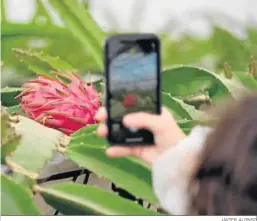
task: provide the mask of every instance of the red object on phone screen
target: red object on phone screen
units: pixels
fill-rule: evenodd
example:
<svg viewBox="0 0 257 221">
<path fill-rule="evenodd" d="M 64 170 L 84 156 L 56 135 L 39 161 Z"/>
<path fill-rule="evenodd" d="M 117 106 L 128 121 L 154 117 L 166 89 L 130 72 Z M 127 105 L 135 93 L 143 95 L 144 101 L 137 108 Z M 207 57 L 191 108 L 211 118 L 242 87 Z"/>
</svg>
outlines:
<svg viewBox="0 0 257 221">
<path fill-rule="evenodd" d="M 136 95 L 134 94 L 130 94 L 126 96 L 123 101 L 123 106 L 127 108 L 133 107 L 136 103 Z"/>
</svg>

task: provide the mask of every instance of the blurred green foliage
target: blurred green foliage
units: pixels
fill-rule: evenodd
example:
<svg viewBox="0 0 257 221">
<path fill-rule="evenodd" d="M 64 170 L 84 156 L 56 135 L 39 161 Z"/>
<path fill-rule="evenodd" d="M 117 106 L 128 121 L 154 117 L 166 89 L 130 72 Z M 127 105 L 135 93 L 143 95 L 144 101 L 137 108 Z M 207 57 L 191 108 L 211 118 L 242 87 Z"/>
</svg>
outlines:
<svg viewBox="0 0 257 221">
<path fill-rule="evenodd" d="M 88 10 L 89 5 L 77 0 L 48 0 L 53 10 L 59 15 L 64 25 L 60 26 L 54 24 L 49 12 L 41 0 L 36 0 L 37 8 L 35 15 L 31 21 L 25 24 L 12 23 L 6 20 L 4 3 L 7 1 L 1 0 L 2 43 L 2 61 L 4 65 L 2 86 L 7 84 L 11 87 L 0 90 L 2 105 L 7 107 L 1 116 L 4 129 L 11 129 L 12 134 L 21 134 L 20 142 L 11 142 L 3 143 L 2 147 L 6 147 L 2 157 L 5 163 L 15 172 L 10 180 L 4 177 L 5 183 L 1 191 L 8 202 L 2 209 L 3 215 L 34 215 L 39 213 L 32 200 L 32 194 L 31 183 L 36 184 L 36 179 L 45 166 L 58 150 L 81 167 L 86 168 L 95 174 L 108 180 L 136 197 L 147 201 L 156 206 L 157 200 L 152 189 L 151 174 L 150 168 L 140 161 L 132 158 L 111 159 L 106 156 L 105 149 L 108 145 L 105 140 L 96 135 L 96 126 L 87 126 L 76 132 L 69 137 L 57 131 L 43 126 L 25 117 L 17 116 L 17 114 L 24 114 L 16 98 L 24 89 L 19 86 L 27 78 L 33 77 L 34 73 L 41 73 L 50 77 L 56 77 L 54 71 L 76 71 L 83 76 L 88 71 L 101 75 L 103 71 L 102 45 L 104 38 L 111 33 L 120 33 L 118 28 L 105 33 L 94 20 Z M 257 54 L 257 27 L 246 27 L 246 36 L 241 38 L 218 26 L 213 24 L 212 34 L 206 38 L 201 38 L 188 34 L 184 34 L 177 39 L 167 31 L 174 28 L 170 22 L 159 33 L 162 43 L 162 62 L 164 70 L 162 72 L 162 102 L 173 114 L 178 124 L 185 133 L 189 133 L 192 127 L 199 124 L 210 125 L 215 122 L 216 118 L 208 118 L 204 108 L 218 105 L 220 100 L 226 98 L 237 99 L 244 94 L 257 89 L 257 66 L 255 58 Z M 105 192 L 100 188 L 71 184 L 62 184 L 58 186 L 46 187 L 33 185 L 33 191 L 43 196 L 47 203 L 65 214 L 81 214 L 130 215 L 141 214 L 152 215 L 157 213 L 129 201 L 121 198 L 114 194 Z M 121 117 L 120 113 L 131 111 L 154 109 L 155 94 L 147 91 L 128 95 L 126 91 L 121 91 L 112 100 L 112 114 L 116 117 Z M 135 25 L 133 32 L 139 31 L 143 15 L 142 9 L 146 1 L 137 1 L 130 22 Z M 100 76 L 93 81 L 99 93 L 105 87 Z M 16 74 L 8 79 L 11 72 Z M 111 17 L 115 24 L 115 18 Z M 179 66 L 168 68 L 178 64 Z M 225 74 L 215 74 L 221 72 Z M 7 112 L 14 116 L 9 116 Z"/>
<path fill-rule="evenodd" d="M 50 15 L 49 10 L 41 0 L 36 0 L 36 11 L 34 17 L 27 23 L 14 23 L 7 21 L 5 13 L 5 0 L 1 0 L 1 17 L 2 29 L 1 33 L 2 53 L 2 60 L 4 63 L 4 67 L 18 75 L 29 77 L 34 75 L 33 70 L 28 70 L 27 66 L 22 62 L 20 57 L 16 57 L 12 50 L 14 48 L 21 48 L 25 50 L 42 51 L 54 57 L 60 57 L 69 64 L 77 69 L 79 73 L 84 74 L 88 71 L 95 73 L 103 73 L 102 52 L 102 44 L 106 35 L 119 32 L 116 28 L 119 28 L 115 19 L 107 9 L 106 14 L 115 27 L 108 33 L 104 32 L 95 22 L 88 11 L 90 4 L 86 1 L 81 1 L 85 5 L 81 8 L 77 0 L 68 0 L 63 1 L 55 0 L 50 0 L 49 2 L 64 24 L 64 26 L 56 25 Z M 188 34 L 184 34 L 178 39 L 173 37 L 172 31 L 174 27 L 174 23 L 168 22 L 162 30 L 159 34 L 162 41 L 162 60 L 163 68 L 167 68 L 176 64 L 188 64 L 199 65 L 210 69 L 210 62 L 214 72 L 220 72 L 223 68 L 225 62 L 231 65 L 233 70 L 241 71 L 245 71 L 248 66 L 248 61 L 250 56 L 257 57 L 257 27 L 243 27 L 246 31 L 245 39 L 241 39 L 228 31 L 213 24 L 213 28 L 212 33 L 209 37 L 201 38 Z M 140 13 L 135 9 L 140 8 L 137 4 L 131 17 L 131 24 L 138 23 L 134 27 L 132 31 L 139 31 L 144 12 Z M 15 82 L 10 81 L 1 83 L 3 87 L 7 84 L 11 86 L 20 86 Z M 206 62 L 206 58 L 210 58 L 209 64 Z M 147 4 L 143 0 L 140 5 Z M 48 64 L 42 64 L 46 68 L 48 68 Z M 171 34 L 164 31 L 171 30 Z M 3 74 L 6 73 L 4 68 Z"/>
</svg>

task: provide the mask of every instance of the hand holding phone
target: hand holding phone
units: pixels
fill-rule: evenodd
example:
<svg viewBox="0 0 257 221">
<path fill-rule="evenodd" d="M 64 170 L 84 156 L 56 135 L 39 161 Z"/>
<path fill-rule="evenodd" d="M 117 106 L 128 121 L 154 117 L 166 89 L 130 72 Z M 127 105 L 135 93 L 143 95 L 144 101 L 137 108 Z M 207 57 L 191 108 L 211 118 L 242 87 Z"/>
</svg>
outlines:
<svg viewBox="0 0 257 221">
<path fill-rule="evenodd" d="M 113 36 L 107 39 L 105 45 L 105 63 L 106 85 L 106 97 L 107 119 L 108 133 L 107 140 L 113 145 L 152 145 L 155 143 L 154 136 L 151 130 L 148 128 L 127 127 L 123 122 L 123 117 L 128 114 L 136 112 L 145 112 L 158 115 L 160 112 L 161 101 L 160 100 L 160 43 L 158 37 L 152 34 L 133 34 L 129 35 L 119 35 Z"/>
<path fill-rule="evenodd" d="M 160 115 L 157 115 L 144 112 L 134 113 L 129 114 L 124 117 L 123 122 L 126 127 L 146 128 L 154 133 L 155 139 L 155 145 L 148 146 L 144 148 L 142 145 L 128 146 L 117 146 L 111 147 L 107 149 L 107 155 L 110 157 L 122 157 L 131 155 L 139 158 L 151 165 L 155 159 L 164 151 L 185 137 L 185 135 L 179 127 L 170 112 L 165 108 L 163 108 Z M 107 119 L 107 110 L 103 107 L 101 107 L 96 115 L 96 119 L 101 123 L 97 131 L 98 135 L 104 137 L 108 137 L 108 129 L 105 123 Z"/>
</svg>

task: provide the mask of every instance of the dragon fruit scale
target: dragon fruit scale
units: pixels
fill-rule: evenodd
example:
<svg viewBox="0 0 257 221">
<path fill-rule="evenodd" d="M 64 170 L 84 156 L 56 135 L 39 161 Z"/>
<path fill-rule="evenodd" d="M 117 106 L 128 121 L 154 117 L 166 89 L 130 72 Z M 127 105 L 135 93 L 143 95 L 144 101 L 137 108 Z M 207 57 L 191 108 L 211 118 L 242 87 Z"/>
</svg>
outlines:
<svg viewBox="0 0 257 221">
<path fill-rule="evenodd" d="M 84 126 L 97 123 L 94 117 L 96 112 L 100 106 L 100 95 L 96 90 L 92 83 L 88 84 L 82 80 L 79 76 L 73 73 L 65 73 L 51 72 L 57 76 L 54 79 L 38 73 L 37 79 L 27 81 L 23 86 L 26 90 L 17 96 L 21 103 L 21 107 L 28 117 L 48 127 L 59 130 L 68 135 L 70 135 Z M 63 78 L 69 81 L 67 84 L 60 78 Z"/>
</svg>

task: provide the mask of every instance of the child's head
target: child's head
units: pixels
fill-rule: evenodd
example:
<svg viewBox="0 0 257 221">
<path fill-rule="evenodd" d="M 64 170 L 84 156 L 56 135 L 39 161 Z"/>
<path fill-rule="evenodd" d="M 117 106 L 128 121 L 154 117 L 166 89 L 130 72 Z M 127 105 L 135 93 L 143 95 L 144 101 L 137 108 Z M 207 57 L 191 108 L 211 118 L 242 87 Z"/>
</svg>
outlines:
<svg viewBox="0 0 257 221">
<path fill-rule="evenodd" d="M 216 129 L 208 138 L 206 143 L 206 147 L 202 156 L 201 166 L 196 175 L 199 182 L 199 189 L 198 194 L 195 198 L 194 203 L 195 208 L 200 215 L 257 215 L 257 95 L 253 96 L 249 96 L 229 106 L 227 110 L 217 124 Z"/>
</svg>

